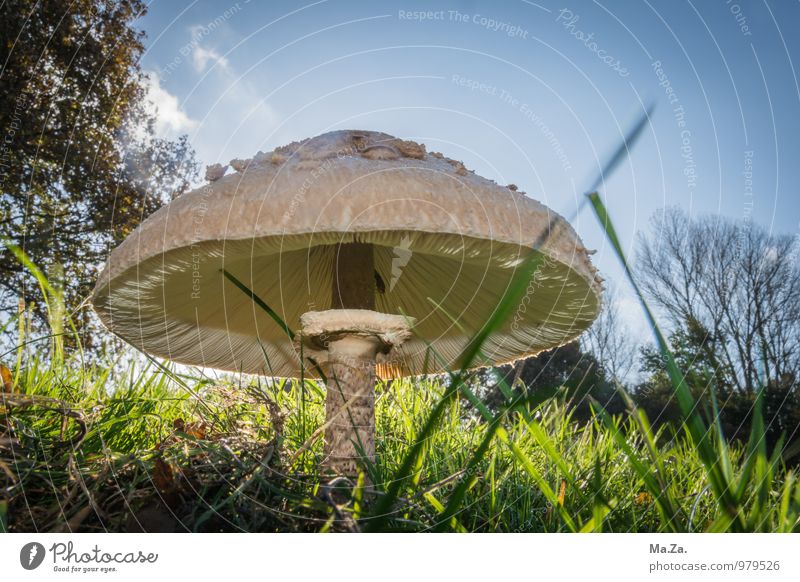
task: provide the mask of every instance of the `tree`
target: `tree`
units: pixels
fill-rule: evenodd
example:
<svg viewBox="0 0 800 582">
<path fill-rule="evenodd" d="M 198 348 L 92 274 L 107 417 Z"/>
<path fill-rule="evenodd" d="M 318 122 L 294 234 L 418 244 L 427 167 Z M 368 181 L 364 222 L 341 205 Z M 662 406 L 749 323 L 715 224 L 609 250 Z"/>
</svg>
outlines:
<svg viewBox="0 0 800 582">
<path fill-rule="evenodd" d="M 139 65 L 143 35 L 132 23 L 146 11 L 141 0 L 78 0 L 68 3 L 52 0 L 8 0 L 0 5 L 0 38 L 3 66 L 0 76 L 0 222 L 0 237 L 19 247 L 46 272 L 61 280 L 67 309 L 72 312 L 88 294 L 108 251 L 169 197 L 186 189 L 197 170 L 193 153 L 185 137 L 172 141 L 155 137 L 153 116 L 146 102 L 146 78 Z M 16 312 L 18 299 L 41 306 L 38 288 L 12 254 L 3 249 L 0 259 L 0 310 Z M 77 317 L 85 323 L 86 311 Z"/>
<path fill-rule="evenodd" d="M 782 433 L 790 440 L 799 437 L 800 415 L 800 272 L 797 261 L 797 243 L 789 236 L 773 235 L 750 223 L 738 223 L 718 216 L 694 219 L 677 210 L 671 209 L 655 215 L 653 235 L 640 237 L 636 268 L 639 284 L 665 314 L 671 327 L 670 344 L 677 363 L 700 406 L 712 421 L 711 395 L 717 398 L 723 431 L 728 438 L 747 439 L 758 390 L 764 390 L 764 414 L 769 445 L 775 444 Z M 644 348 L 641 368 L 648 378 L 634 389 L 634 399 L 655 424 L 680 420 L 681 416 L 661 355 L 656 348 Z"/>
<path fill-rule="evenodd" d="M 674 329 L 705 334 L 697 343 L 698 349 L 713 357 L 725 383 L 751 394 L 761 385 L 776 385 L 791 377 L 793 383 L 800 377 L 800 270 L 797 259 L 798 245 L 791 236 L 771 234 L 751 223 L 734 222 L 719 216 L 691 219 L 679 210 L 669 209 L 656 215 L 653 222 L 653 235 L 640 237 L 636 266 L 639 283 L 648 295 L 663 309 Z"/>
</svg>

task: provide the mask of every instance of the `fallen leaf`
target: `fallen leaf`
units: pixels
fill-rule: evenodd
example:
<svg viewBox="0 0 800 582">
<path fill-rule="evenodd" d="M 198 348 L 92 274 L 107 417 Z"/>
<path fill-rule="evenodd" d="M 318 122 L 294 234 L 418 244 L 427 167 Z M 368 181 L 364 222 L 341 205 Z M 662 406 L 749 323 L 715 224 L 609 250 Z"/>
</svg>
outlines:
<svg viewBox="0 0 800 582">
<path fill-rule="evenodd" d="M 158 492 L 163 496 L 170 496 L 177 492 L 176 482 L 173 470 L 169 463 L 160 458 L 156 459 L 152 477 L 153 482 Z"/>
<path fill-rule="evenodd" d="M 191 422 L 187 424 L 183 419 L 178 418 L 173 421 L 173 427 L 177 430 L 191 437 L 199 440 L 205 438 L 207 434 L 207 425 L 202 422 Z"/>
<path fill-rule="evenodd" d="M 13 392 L 14 385 L 13 376 L 9 368 L 2 364 L 0 364 L 0 376 L 2 376 L 3 390 L 4 392 L 11 393 Z"/>
</svg>

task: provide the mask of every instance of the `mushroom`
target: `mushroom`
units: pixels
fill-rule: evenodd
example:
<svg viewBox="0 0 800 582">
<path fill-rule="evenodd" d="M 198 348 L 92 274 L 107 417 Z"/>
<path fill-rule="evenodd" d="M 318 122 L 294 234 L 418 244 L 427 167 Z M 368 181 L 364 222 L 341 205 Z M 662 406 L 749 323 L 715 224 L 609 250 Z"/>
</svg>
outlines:
<svg viewBox="0 0 800 582">
<path fill-rule="evenodd" d="M 573 340 L 592 323 L 600 308 L 601 283 L 579 238 L 566 221 L 535 200 L 466 170 L 462 163 L 427 151 L 423 145 L 371 131 L 334 131 L 256 156 L 243 173 L 232 173 L 176 199 L 152 214 L 111 254 L 93 293 L 94 308 L 108 329 L 142 351 L 185 364 L 280 377 L 324 377 L 327 382 L 324 464 L 338 474 L 354 476 L 363 460 L 375 460 L 374 388 L 376 379 L 438 373 L 458 365 L 469 340 L 482 329 L 508 290 L 510 281 L 532 249 L 543 257 L 512 317 L 487 336 L 477 367 L 510 362 Z"/>
</svg>

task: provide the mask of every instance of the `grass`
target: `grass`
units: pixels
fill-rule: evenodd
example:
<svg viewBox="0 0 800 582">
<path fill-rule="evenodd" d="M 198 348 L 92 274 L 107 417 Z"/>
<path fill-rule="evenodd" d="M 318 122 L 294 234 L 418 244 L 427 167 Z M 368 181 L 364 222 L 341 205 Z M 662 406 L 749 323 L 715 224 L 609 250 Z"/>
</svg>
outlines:
<svg viewBox="0 0 800 582">
<path fill-rule="evenodd" d="M 34 357 L 25 358 L 15 393 L 3 395 L 0 419 L 0 522 L 7 531 L 505 531 L 510 532 L 627 531 L 797 531 L 800 494 L 795 475 L 776 458 L 768 459 L 762 446 L 725 448 L 726 464 L 743 489 L 733 492 L 742 523 L 734 522 L 710 485 L 707 467 L 689 435 L 671 439 L 652 432 L 641 415 L 612 419 L 600 413 L 585 426 L 572 420 L 560 393 L 539 403 L 514 392 L 508 406 L 490 420 L 465 396 L 452 397 L 453 385 L 437 379 L 383 383 L 377 387 L 378 461 L 375 466 L 377 492 L 371 499 L 358 487 L 328 487 L 317 473 L 322 450 L 319 438 L 304 449 L 308 437 L 324 420 L 324 391 L 312 382 L 216 380 L 177 374 L 151 364 L 141 369 L 53 364 Z M 425 432 L 436 406 L 442 408 L 433 428 Z M 412 470 L 403 470 L 412 456 Z M 304 400 L 304 416 L 297 414 Z"/>
</svg>

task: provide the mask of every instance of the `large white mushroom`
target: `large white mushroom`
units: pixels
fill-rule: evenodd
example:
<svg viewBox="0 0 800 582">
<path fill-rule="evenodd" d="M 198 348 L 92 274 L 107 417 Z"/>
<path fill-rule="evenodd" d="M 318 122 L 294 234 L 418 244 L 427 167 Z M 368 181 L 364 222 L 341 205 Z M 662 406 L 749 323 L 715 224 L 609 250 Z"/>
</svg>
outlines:
<svg viewBox="0 0 800 582">
<path fill-rule="evenodd" d="M 589 326 L 600 310 L 600 281 L 578 236 L 562 218 L 513 187 L 503 187 L 466 170 L 464 164 L 430 152 L 422 145 L 377 132 L 348 130 L 328 133 L 230 164 L 237 172 L 225 175 L 222 165 L 208 175 L 213 182 L 177 198 L 150 216 L 112 253 L 93 293 L 94 307 L 107 328 L 139 349 L 177 362 L 248 373 L 287 377 L 324 373 L 328 381 L 325 451 L 327 466 L 337 472 L 353 476 L 364 459 L 375 459 L 374 388 L 376 374 L 386 378 L 440 372 L 456 365 L 470 338 L 481 330 L 504 297 L 515 272 L 534 247 L 543 257 L 515 314 L 489 335 L 476 366 L 510 362 L 571 341 Z"/>
</svg>

